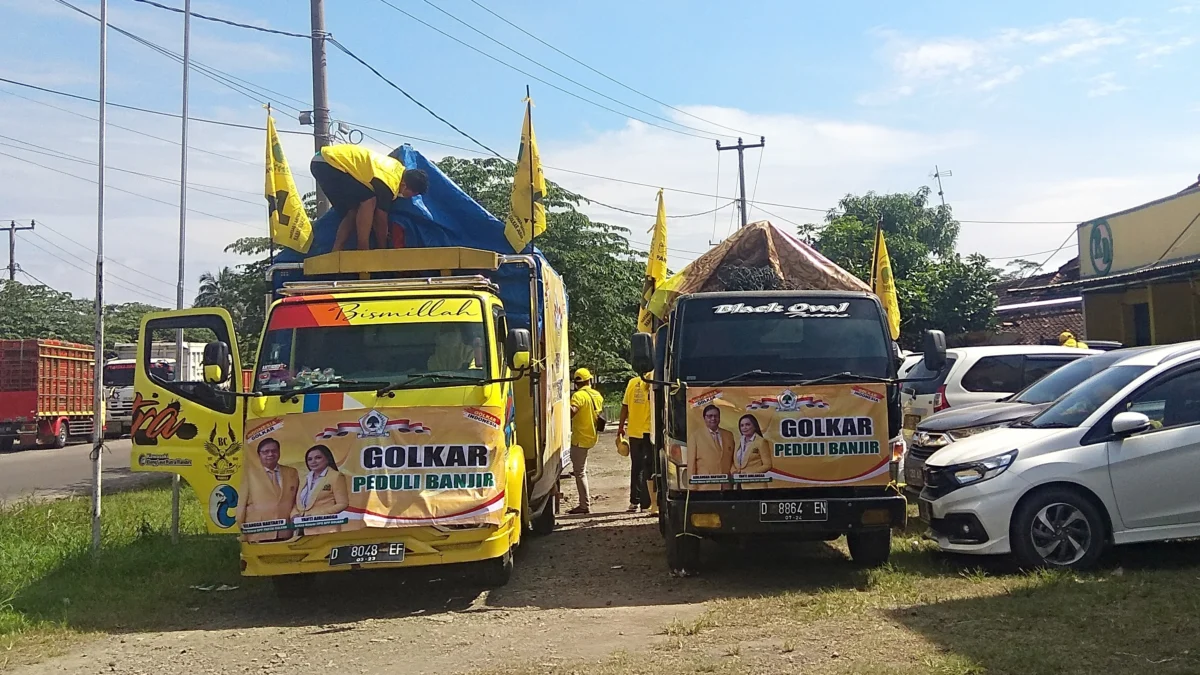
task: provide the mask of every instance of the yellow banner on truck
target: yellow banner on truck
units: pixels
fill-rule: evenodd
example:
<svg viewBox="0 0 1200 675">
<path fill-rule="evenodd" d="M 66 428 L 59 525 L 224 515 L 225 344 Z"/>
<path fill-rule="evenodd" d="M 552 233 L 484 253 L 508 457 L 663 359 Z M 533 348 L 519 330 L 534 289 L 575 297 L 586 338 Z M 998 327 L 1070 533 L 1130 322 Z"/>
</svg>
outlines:
<svg viewBox="0 0 1200 675">
<path fill-rule="evenodd" d="M 498 407 L 380 407 L 311 412 L 247 421 L 245 464 L 242 474 L 237 520 L 246 541 L 281 541 L 300 535 L 351 531 L 369 527 L 406 527 L 437 524 L 499 525 L 503 514 L 506 483 L 505 436 L 511 433 L 511 416 Z M 342 403 L 352 396 L 338 393 L 316 396 L 342 399 Z"/>
<path fill-rule="evenodd" d="M 795 387 L 731 387 L 688 389 L 687 394 L 687 445 L 683 488 L 698 490 L 738 490 L 855 485 L 887 485 L 890 481 L 886 386 L 874 384 Z"/>
</svg>

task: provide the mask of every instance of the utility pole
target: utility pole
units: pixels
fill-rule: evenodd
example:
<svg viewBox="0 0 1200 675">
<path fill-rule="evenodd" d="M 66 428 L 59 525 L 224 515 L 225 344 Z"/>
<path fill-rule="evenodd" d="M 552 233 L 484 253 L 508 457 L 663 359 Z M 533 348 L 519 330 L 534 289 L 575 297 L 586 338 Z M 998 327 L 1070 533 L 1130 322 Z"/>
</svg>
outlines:
<svg viewBox="0 0 1200 675">
<path fill-rule="evenodd" d="M 107 14 L 107 0 L 100 0 L 100 20 L 101 26 L 99 63 L 98 172 L 97 244 L 95 306 L 93 406 L 93 447 L 91 457 L 93 468 L 93 486 L 91 504 L 91 546 L 93 554 L 98 554 L 101 546 L 102 456 L 104 437 L 102 372 L 104 341 L 104 271 L 103 267 L 104 259 L 105 182 L 107 38 L 108 25 Z"/>
<path fill-rule="evenodd" d="M 741 227 L 745 227 L 748 223 L 748 216 L 744 167 L 744 150 L 765 147 L 765 137 L 760 137 L 760 143 L 747 145 L 743 143 L 743 139 L 739 137 L 736 145 L 722 146 L 719 140 L 716 141 L 717 151 L 737 150 L 738 156 L 739 190 L 739 200 L 741 216 Z"/>
<path fill-rule="evenodd" d="M 942 177 L 950 177 L 953 175 L 951 169 L 944 172 L 940 171 L 937 165 L 935 165 L 935 170 L 932 176 L 937 180 L 938 188 L 938 196 L 940 197 L 942 206 L 945 207 L 946 203 L 942 186 Z"/>
<path fill-rule="evenodd" d="M 189 112 L 190 29 L 190 14 L 191 0 L 185 0 L 184 7 L 182 105 L 181 148 L 181 166 L 177 290 L 177 310 L 183 310 L 185 302 L 185 272 L 187 175 Z M 175 544 L 179 542 L 181 485 L 179 473 L 174 473 L 172 479 L 171 541 Z M 182 381 L 185 376 L 183 349 L 183 331 L 179 328 L 176 332 L 176 345 L 175 376 L 177 381 Z"/>
<path fill-rule="evenodd" d="M 314 140 L 315 152 L 330 144 L 329 132 L 330 120 L 327 86 L 326 40 L 323 0 L 311 0 L 311 35 L 314 119 Z M 318 218 L 329 210 L 329 203 L 319 184 L 316 185 L 316 211 Z"/>
<path fill-rule="evenodd" d="M 9 235 L 9 263 L 8 268 L 10 281 L 14 281 L 16 272 L 18 268 L 15 259 L 15 252 L 16 232 L 24 230 L 33 230 L 35 226 L 35 222 L 31 220 L 29 226 L 18 226 L 15 221 L 11 221 L 9 227 L 0 227 L 0 231 L 8 231 Z"/>
</svg>

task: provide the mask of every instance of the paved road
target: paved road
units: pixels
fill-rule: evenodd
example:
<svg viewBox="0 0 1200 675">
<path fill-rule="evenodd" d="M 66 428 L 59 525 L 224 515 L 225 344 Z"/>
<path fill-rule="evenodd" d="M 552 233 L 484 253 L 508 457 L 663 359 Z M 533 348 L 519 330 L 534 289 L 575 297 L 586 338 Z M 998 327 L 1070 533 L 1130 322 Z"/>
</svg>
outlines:
<svg viewBox="0 0 1200 675">
<path fill-rule="evenodd" d="M 71 494 L 90 493 L 92 477 L 92 464 L 89 458 L 91 443 L 70 445 L 63 449 L 36 449 L 0 454 L 0 503 L 27 497 L 52 498 Z M 154 474 L 135 474 L 130 471 L 130 440 L 109 440 L 103 459 L 105 485 L 116 488 L 136 483 Z"/>
</svg>

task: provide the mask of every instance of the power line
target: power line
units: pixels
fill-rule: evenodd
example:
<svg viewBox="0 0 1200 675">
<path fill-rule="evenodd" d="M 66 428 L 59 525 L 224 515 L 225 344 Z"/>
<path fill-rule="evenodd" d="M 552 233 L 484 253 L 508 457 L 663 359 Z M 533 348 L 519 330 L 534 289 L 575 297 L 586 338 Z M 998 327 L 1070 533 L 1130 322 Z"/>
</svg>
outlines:
<svg viewBox="0 0 1200 675">
<path fill-rule="evenodd" d="M 311 39 L 310 35 L 301 34 L 267 28 L 236 22 L 230 20 L 209 16 L 195 12 L 190 12 L 191 16 L 202 19 L 231 26 L 253 30 L 261 32 L 296 38 Z M 154 2 L 153 0 L 134 0 L 134 1 L 177 13 L 183 14 L 184 10 Z"/>
<path fill-rule="evenodd" d="M 1063 249 L 1072 238 L 1076 237 L 1076 232 L 1071 232 L 1065 240 L 1040 264 L 1031 270 L 1027 276 L 1020 281 L 1014 288 L 1014 290 L 1021 287 L 1047 264 Z"/>
<path fill-rule="evenodd" d="M 1061 248 L 1060 249 L 1040 251 L 1011 256 L 994 256 L 996 257 L 989 256 L 988 259 L 993 261 L 1000 260 L 1011 260 L 1024 259 L 1030 256 L 1034 256 L 1052 253 L 1057 253 Z"/>
<path fill-rule="evenodd" d="M 99 103 L 98 99 L 90 97 L 47 88 L 6 78 L 0 77 L 1 82 L 88 102 Z M 265 132 L 265 126 L 258 126 L 189 116 L 189 121 L 250 130 Z M 176 119 L 182 119 L 181 114 L 144 108 L 107 101 L 107 106 Z M 279 129 L 277 133 L 310 136 L 309 132 Z"/>
<path fill-rule="evenodd" d="M 326 37 L 327 41 L 365 67 L 382 80 L 432 116 L 458 133 L 493 155 L 502 159 L 506 159 L 497 152 L 450 122 L 419 101 L 385 76 L 375 68 L 352 52 L 339 42 L 331 37 Z"/>
<path fill-rule="evenodd" d="M 607 100 L 653 118 L 687 129 L 698 132 L 711 134 L 713 132 L 682 124 L 676 121 L 623 102 L 599 91 L 547 66 L 506 44 L 442 8 L 430 0 L 421 0 L 426 4 L 432 7 L 439 12 L 519 57 L 571 83 Z M 414 19 L 419 20 L 400 9 L 387 0 L 379 0 L 384 3 Z"/>
<path fill-rule="evenodd" d="M 614 109 L 565 89 L 509 63 L 474 46 L 430 24 L 398 7 L 387 0 L 379 0 L 385 5 L 451 40 L 534 80 L 572 97 L 594 106 L 632 120 L 651 126 L 675 133 L 707 140 L 714 140 L 715 136 L 703 130 L 695 129 L 709 135 L 702 135 L 667 127 L 635 117 Z M 670 123 L 689 129 L 695 128 L 674 122 Z"/>
<path fill-rule="evenodd" d="M 119 286 L 125 290 L 140 294 L 146 298 L 152 299 L 157 298 L 166 300 L 166 296 L 149 291 L 132 284 L 110 274 L 105 277 L 109 277 L 115 285 Z M 33 242 L 26 240 L 28 244 L 41 251 L 49 256 L 54 257 L 60 262 L 68 266 L 85 273 L 91 275 L 93 271 L 73 263 L 40 246 Z M 50 286 L 39 280 L 39 282 L 49 287 Z M 73 256 L 76 260 L 80 260 L 77 256 Z"/>
<path fill-rule="evenodd" d="M 685 110 L 676 107 L 662 101 L 621 82 L 583 62 L 561 50 L 483 5 L 476 0 L 471 0 L 471 2 L 498 19 L 545 46 L 581 66 L 630 91 L 667 108 L 714 126 L 726 129 L 741 134 L 749 136 L 760 136 L 760 134 L 742 131 L 698 116 Z"/>
<path fill-rule="evenodd" d="M 23 100 L 50 108 L 91 121 L 98 121 L 96 117 L 88 115 L 6 90 L 0 88 L 0 92 Z M 107 126 L 119 129 L 159 141 L 179 146 L 180 141 L 158 136 L 139 130 L 105 121 Z M 261 167 L 261 163 L 252 162 L 239 158 L 215 152 L 199 147 L 189 146 L 189 151 L 194 151 L 257 167 Z"/>
<path fill-rule="evenodd" d="M 18 267 L 17 271 L 32 279 L 40 285 L 41 285 L 52 290 L 58 291 L 55 289 L 51 286 L 29 272 L 22 268 Z"/>
<path fill-rule="evenodd" d="M 127 290 L 135 292 L 144 293 L 146 297 L 156 297 L 165 300 L 167 296 L 146 289 L 138 283 L 115 275 L 110 272 L 105 275 L 107 280 Z M 89 261 L 67 251 L 60 249 L 57 254 L 30 242 L 34 247 L 50 256 L 55 257 L 61 262 L 68 263 L 61 256 L 68 256 L 86 265 L 82 268 L 71 264 L 72 267 L 88 271 L 87 265 L 94 264 L 94 261 Z M 58 245 L 39 235 L 37 239 L 52 247 L 58 247 Z M 111 261 L 106 256 L 106 262 Z"/>
<path fill-rule="evenodd" d="M 4 152 L 0 152 L 0 156 L 4 156 L 57 173 L 95 184 L 97 181 L 23 158 Z M 256 231 L 261 234 L 261 229 L 250 225 L 221 216 L 194 209 L 188 207 L 187 211 L 223 221 Z M 172 207 L 178 208 L 178 204 L 165 201 L 139 193 L 107 184 L 106 188 Z"/>
<path fill-rule="evenodd" d="M 148 274 L 139 270 L 133 266 L 127 265 L 115 259 L 106 256 L 105 261 L 127 269 L 134 273 L 163 284 L 173 288 L 177 282 L 172 281 L 168 281 Z M 94 255 L 96 251 L 79 242 L 53 227 L 40 220 L 39 219 L 38 224 L 44 227 L 66 241 L 71 243 L 83 250 Z"/>
</svg>

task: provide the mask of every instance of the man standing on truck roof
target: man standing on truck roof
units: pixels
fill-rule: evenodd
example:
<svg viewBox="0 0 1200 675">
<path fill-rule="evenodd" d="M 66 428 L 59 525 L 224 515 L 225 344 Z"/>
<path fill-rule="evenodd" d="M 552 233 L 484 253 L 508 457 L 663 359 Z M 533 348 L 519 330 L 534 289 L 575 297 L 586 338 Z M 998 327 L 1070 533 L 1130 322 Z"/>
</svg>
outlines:
<svg viewBox="0 0 1200 675">
<path fill-rule="evenodd" d="M 399 149 L 386 156 L 354 144 L 327 145 L 316 153 L 310 165 L 310 171 L 332 205 L 344 214 L 336 233 L 332 251 L 342 251 L 353 230 L 359 250 L 369 250 L 371 233 L 374 233 L 376 248 L 387 248 L 389 224 L 387 215 L 395 198 L 410 198 L 424 193 L 428 187 L 428 175 L 420 169 L 406 170 L 398 158 Z M 397 227 L 390 247 L 403 248 L 403 230 Z"/>
<path fill-rule="evenodd" d="M 603 407 L 603 397 L 591 387 L 593 378 L 588 368 L 578 368 L 572 378 L 575 389 L 570 401 L 571 407 L 571 441 L 570 454 L 579 497 L 579 504 L 567 513 L 574 515 L 590 513 L 590 496 L 586 470 L 588 451 L 598 443 L 598 419 Z"/>
<path fill-rule="evenodd" d="M 618 436 L 623 436 L 628 429 L 629 455 L 631 462 L 630 505 L 626 510 L 632 514 L 652 508 L 651 494 L 648 487 L 652 472 L 652 409 L 650 384 L 646 381 L 652 376 L 648 372 L 644 377 L 636 376 L 630 379 L 625 390 L 618 422 Z"/>
</svg>

